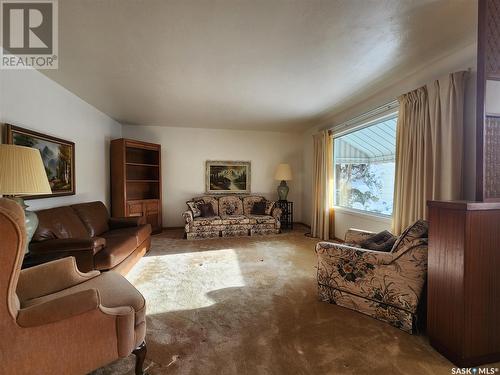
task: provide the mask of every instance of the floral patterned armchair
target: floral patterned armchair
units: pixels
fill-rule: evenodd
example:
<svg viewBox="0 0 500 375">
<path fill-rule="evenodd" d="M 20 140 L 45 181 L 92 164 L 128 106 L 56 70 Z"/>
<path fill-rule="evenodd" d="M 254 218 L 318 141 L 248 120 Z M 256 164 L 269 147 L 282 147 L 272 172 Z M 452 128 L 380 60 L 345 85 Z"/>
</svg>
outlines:
<svg viewBox="0 0 500 375">
<path fill-rule="evenodd" d="M 423 293 L 427 272 L 427 254 L 428 244 L 427 235 L 428 225 L 426 221 L 421 220 L 408 227 L 398 239 L 390 252 L 383 252 L 361 249 L 358 245 L 372 233 L 350 229 L 347 233 L 345 244 L 325 242 L 319 242 L 316 247 L 318 262 L 318 290 L 320 300 L 355 310 L 386 322 L 409 333 L 413 333 L 416 328 L 417 316 L 417 309 Z"/>
</svg>

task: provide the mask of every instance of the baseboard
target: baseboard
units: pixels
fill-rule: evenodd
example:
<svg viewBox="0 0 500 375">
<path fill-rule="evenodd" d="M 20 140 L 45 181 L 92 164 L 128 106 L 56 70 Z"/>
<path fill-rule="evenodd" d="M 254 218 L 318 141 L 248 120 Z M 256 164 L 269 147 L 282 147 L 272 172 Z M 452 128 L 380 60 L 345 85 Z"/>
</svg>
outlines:
<svg viewBox="0 0 500 375">
<path fill-rule="evenodd" d="M 296 225 L 296 224 L 304 226 L 309 229 L 311 228 L 311 226 L 302 222 L 294 222 L 294 225 Z"/>
</svg>

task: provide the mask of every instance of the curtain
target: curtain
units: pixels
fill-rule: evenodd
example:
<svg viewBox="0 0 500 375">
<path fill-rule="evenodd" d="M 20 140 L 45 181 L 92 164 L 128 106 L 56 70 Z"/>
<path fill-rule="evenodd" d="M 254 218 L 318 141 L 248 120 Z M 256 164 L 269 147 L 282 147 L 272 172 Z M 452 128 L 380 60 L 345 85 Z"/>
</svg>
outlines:
<svg viewBox="0 0 500 375">
<path fill-rule="evenodd" d="M 467 71 L 453 73 L 442 79 L 403 95 L 398 98 L 400 105 L 397 128 L 396 145 L 396 164 L 393 221 L 393 233 L 399 234 L 416 219 L 427 219 L 427 200 L 458 200 L 462 198 L 463 138 L 464 129 L 463 125 L 464 111 L 465 82 Z"/>
<path fill-rule="evenodd" d="M 329 134 L 327 130 L 325 130 L 312 136 L 314 144 L 313 149 L 313 193 L 311 231 L 311 236 L 327 240 L 334 237 L 333 185 L 333 139 Z"/>
</svg>

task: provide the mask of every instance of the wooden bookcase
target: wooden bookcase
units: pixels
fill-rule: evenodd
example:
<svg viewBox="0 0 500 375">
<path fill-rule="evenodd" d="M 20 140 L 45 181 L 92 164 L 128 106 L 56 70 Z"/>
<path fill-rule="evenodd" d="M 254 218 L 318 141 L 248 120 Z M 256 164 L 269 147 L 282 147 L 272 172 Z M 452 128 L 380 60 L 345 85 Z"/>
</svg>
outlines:
<svg viewBox="0 0 500 375">
<path fill-rule="evenodd" d="M 111 189 L 112 215 L 117 217 L 144 216 L 153 229 L 153 233 L 160 233 L 162 229 L 161 164 L 161 145 L 122 138 L 111 141 L 110 156 L 111 162 Z"/>
</svg>

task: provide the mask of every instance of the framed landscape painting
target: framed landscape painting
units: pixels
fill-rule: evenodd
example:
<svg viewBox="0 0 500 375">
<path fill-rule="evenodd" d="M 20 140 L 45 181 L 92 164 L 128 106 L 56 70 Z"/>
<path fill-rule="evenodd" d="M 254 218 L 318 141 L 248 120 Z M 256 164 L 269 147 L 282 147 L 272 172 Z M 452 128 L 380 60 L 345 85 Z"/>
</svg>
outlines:
<svg viewBox="0 0 500 375">
<path fill-rule="evenodd" d="M 5 143 L 35 148 L 39 149 L 42 159 L 53 194 L 28 196 L 22 197 L 25 199 L 32 199 L 71 195 L 75 195 L 75 146 L 73 142 L 68 141 L 12 125 L 5 124 L 5 135 L 4 139 Z"/>
<path fill-rule="evenodd" d="M 213 194 L 223 194 L 232 193 L 239 194 L 250 193 L 251 171 L 251 163 L 248 161 L 206 161 L 206 193 Z"/>
</svg>

